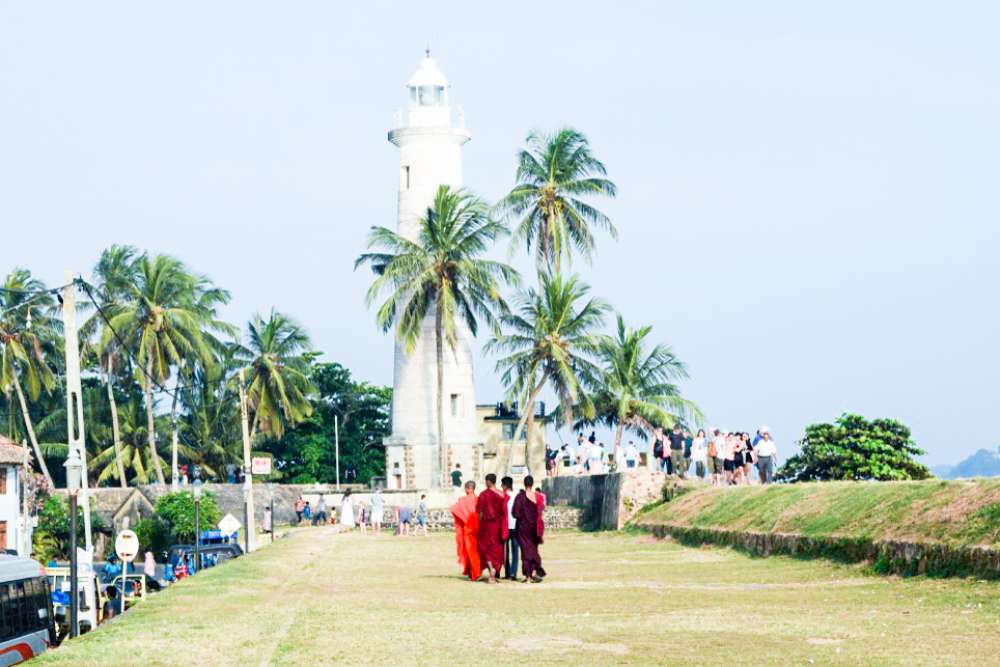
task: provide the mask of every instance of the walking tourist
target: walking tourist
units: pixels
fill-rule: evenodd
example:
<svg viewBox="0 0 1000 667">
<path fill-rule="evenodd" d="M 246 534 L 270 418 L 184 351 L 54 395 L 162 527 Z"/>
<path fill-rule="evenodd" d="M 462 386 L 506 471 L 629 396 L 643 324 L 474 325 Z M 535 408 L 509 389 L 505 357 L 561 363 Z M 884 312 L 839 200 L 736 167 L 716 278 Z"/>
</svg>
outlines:
<svg viewBox="0 0 1000 667">
<path fill-rule="evenodd" d="M 475 482 L 471 480 L 465 483 L 463 496 L 452 505 L 451 510 L 455 525 L 458 562 L 462 569 L 463 575 L 474 581 L 478 580 L 482 573 L 482 569 L 477 540 L 479 529 L 479 520 L 476 508 L 477 498 L 475 492 Z"/>
<path fill-rule="evenodd" d="M 312 524 L 313 526 L 320 525 L 325 525 L 329 520 L 326 502 L 324 496 L 320 495 L 316 510 L 313 517 Z"/>
<path fill-rule="evenodd" d="M 560 454 L 562 465 L 562 467 L 566 469 L 566 472 L 571 472 L 572 467 L 575 459 L 575 455 L 572 447 L 569 443 L 565 443 L 560 450 Z"/>
<path fill-rule="evenodd" d="M 699 429 L 695 437 L 692 442 L 691 451 L 691 459 L 695 467 L 695 473 L 698 478 L 704 479 L 706 473 L 707 453 L 706 435 L 704 429 Z"/>
<path fill-rule="evenodd" d="M 617 439 L 614 447 L 612 459 L 614 464 L 614 468 L 616 472 L 622 472 L 625 468 L 625 458 L 624 449 L 621 444 Z"/>
<path fill-rule="evenodd" d="M 418 505 L 417 516 L 418 526 L 417 531 L 422 533 L 426 538 L 427 534 L 427 519 L 428 511 L 426 499 L 426 495 L 422 494 Z"/>
<path fill-rule="evenodd" d="M 656 427 L 653 432 L 652 455 L 656 465 L 661 472 L 668 473 L 668 461 L 665 456 L 665 450 L 662 428 Z"/>
<path fill-rule="evenodd" d="M 740 435 L 743 446 L 744 459 L 743 476 L 746 484 L 751 483 L 751 473 L 756 461 L 756 454 L 748 432 L 742 432 Z"/>
<path fill-rule="evenodd" d="M 624 452 L 625 463 L 627 469 L 633 469 L 637 467 L 639 459 L 639 452 L 633 441 L 630 440 Z"/>
<path fill-rule="evenodd" d="M 590 443 L 588 449 L 587 466 L 590 474 L 604 474 L 604 451 L 603 444 L 597 443 L 596 440 Z"/>
<path fill-rule="evenodd" d="M 306 500 L 303 510 L 303 518 L 307 521 L 311 521 L 313 515 L 313 511 L 310 502 Z"/>
<path fill-rule="evenodd" d="M 340 505 L 339 520 L 339 527 L 346 530 L 352 530 L 355 525 L 355 520 L 354 503 L 352 497 L 352 491 L 348 488 L 344 494 L 343 498 Z"/>
<path fill-rule="evenodd" d="M 520 548 L 523 573 L 527 582 L 539 583 L 546 574 L 542 564 L 541 557 L 538 548 L 543 542 L 544 530 L 543 514 L 544 506 L 544 496 L 534 491 L 533 487 L 534 481 L 532 475 L 527 475 L 524 479 L 524 488 L 516 497 L 512 510 L 513 515 L 517 522 L 518 527 L 516 532 Z"/>
<path fill-rule="evenodd" d="M 370 523 L 370 508 L 362 502 L 358 501 L 356 505 L 357 523 L 360 529 L 361 535 L 367 535 L 368 531 L 368 526 Z"/>
<path fill-rule="evenodd" d="M 684 451 L 685 441 L 684 434 L 679 423 L 675 423 L 671 431 L 667 436 L 670 447 L 670 457 L 672 469 L 672 474 L 676 475 L 682 478 L 686 476 L 684 470 L 685 470 Z"/>
<path fill-rule="evenodd" d="M 146 551 L 145 554 L 143 571 L 146 576 L 155 579 L 156 577 L 156 564 L 154 555 L 152 551 Z"/>
<path fill-rule="evenodd" d="M 397 512 L 398 522 L 398 534 L 405 536 L 410 534 L 413 510 L 409 505 L 404 505 L 399 507 Z"/>
<path fill-rule="evenodd" d="M 509 580 L 516 580 L 519 558 L 519 545 L 516 534 L 516 520 L 512 511 L 515 498 L 513 491 L 513 479 L 506 475 L 501 481 L 506 506 L 508 526 L 508 536 L 504 543 L 504 577 Z"/>
<path fill-rule="evenodd" d="M 486 489 L 478 497 L 476 507 L 479 520 L 478 543 L 482 563 L 486 566 L 489 583 L 497 583 L 500 567 L 504 559 L 504 542 L 508 537 L 507 514 L 506 502 L 502 493 L 496 487 L 496 474 L 490 473 L 485 476 Z"/>
<path fill-rule="evenodd" d="M 302 496 L 300 494 L 295 502 L 294 507 L 296 515 L 296 522 L 297 524 L 301 523 L 305 506 L 305 502 Z"/>
<path fill-rule="evenodd" d="M 758 471 L 760 478 L 761 484 L 771 484 L 773 480 L 776 456 L 776 447 L 767 426 L 762 426 L 760 430 L 761 438 L 756 445 Z"/>
<path fill-rule="evenodd" d="M 724 481 L 725 485 L 730 485 L 734 483 L 735 440 L 733 433 L 727 433 L 724 439 L 724 450 L 723 454 L 724 458 L 723 466 L 724 474 Z"/>
<path fill-rule="evenodd" d="M 381 493 L 381 489 L 376 487 L 371 497 L 371 522 L 374 534 L 379 535 L 384 518 L 384 499 Z"/>
<path fill-rule="evenodd" d="M 462 475 L 460 463 L 455 463 L 455 469 L 450 473 L 451 475 L 452 484 L 453 488 L 460 489 L 462 486 L 462 481 L 463 475 Z"/>
</svg>

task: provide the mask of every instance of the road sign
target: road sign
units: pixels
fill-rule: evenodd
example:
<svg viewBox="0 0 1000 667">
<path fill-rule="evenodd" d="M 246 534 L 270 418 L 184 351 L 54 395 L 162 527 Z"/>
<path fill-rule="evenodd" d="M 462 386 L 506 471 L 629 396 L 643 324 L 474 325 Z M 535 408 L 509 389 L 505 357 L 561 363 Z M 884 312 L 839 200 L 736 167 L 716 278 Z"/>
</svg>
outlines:
<svg viewBox="0 0 1000 667">
<path fill-rule="evenodd" d="M 139 541 L 136 533 L 131 530 L 121 530 L 118 534 L 115 540 L 115 549 L 116 553 L 121 560 L 126 563 L 133 561 L 137 555 L 139 550 Z"/>
<path fill-rule="evenodd" d="M 231 514 L 228 514 L 220 520 L 218 524 L 219 529 L 226 535 L 231 535 L 239 530 L 242 526 L 241 522 Z"/>
<path fill-rule="evenodd" d="M 253 475 L 269 475 L 272 471 L 272 459 L 269 457 L 253 457 L 251 460 L 251 471 Z"/>
</svg>

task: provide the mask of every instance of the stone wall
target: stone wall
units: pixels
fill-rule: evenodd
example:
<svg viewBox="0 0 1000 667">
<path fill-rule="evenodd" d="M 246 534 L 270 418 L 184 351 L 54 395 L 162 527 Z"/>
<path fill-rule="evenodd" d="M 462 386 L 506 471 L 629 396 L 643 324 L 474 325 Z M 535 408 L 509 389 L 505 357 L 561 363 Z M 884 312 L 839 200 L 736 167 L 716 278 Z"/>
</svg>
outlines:
<svg viewBox="0 0 1000 667">
<path fill-rule="evenodd" d="M 638 468 L 629 471 L 599 475 L 568 475 L 546 478 L 541 486 L 551 506 L 568 505 L 581 508 L 583 525 L 588 530 L 619 530 L 645 506 L 654 501 L 660 499 L 665 477 L 663 473 L 651 471 L 645 468 Z"/>
<path fill-rule="evenodd" d="M 259 530 L 263 525 L 264 511 L 273 496 L 274 506 L 274 520 L 276 524 L 293 524 L 297 519 L 294 508 L 295 503 L 300 495 L 315 508 L 318 504 L 320 497 L 324 498 L 331 513 L 340 506 L 344 489 L 351 488 L 355 503 L 371 504 L 371 494 L 367 487 L 342 485 L 342 491 L 337 491 L 334 485 L 312 484 L 291 485 L 279 484 L 271 486 L 264 484 L 253 484 L 255 522 Z M 410 506 L 415 510 L 422 494 L 427 496 L 429 527 L 433 529 L 453 529 L 453 522 L 449 508 L 457 498 L 458 492 L 452 489 L 421 491 L 383 491 L 387 524 L 394 526 L 395 507 Z M 243 524 L 244 516 L 244 495 L 243 486 L 239 484 L 213 484 L 202 485 L 203 491 L 213 495 L 223 515 L 231 514 Z M 546 508 L 545 519 L 554 528 L 576 528 L 582 525 L 582 512 L 576 508 L 566 507 Z M 170 485 L 141 485 L 139 489 L 154 506 L 159 497 L 170 492 Z M 114 488 L 90 489 L 91 496 L 96 498 L 120 492 Z M 182 486 L 181 490 L 191 491 L 191 486 Z"/>
<path fill-rule="evenodd" d="M 870 562 L 878 572 L 905 575 L 925 574 L 935 576 L 971 576 L 994 579 L 1000 578 L 1000 550 L 991 546 L 975 545 L 955 545 L 942 543 L 895 540 L 873 540 L 861 537 L 805 536 L 800 534 L 768 533 L 675 525 L 667 523 L 638 524 L 643 529 L 661 538 L 668 537 L 689 545 L 713 544 L 732 547 L 759 556 L 767 556 L 779 554 L 799 557 L 826 558 L 849 562 Z"/>
</svg>

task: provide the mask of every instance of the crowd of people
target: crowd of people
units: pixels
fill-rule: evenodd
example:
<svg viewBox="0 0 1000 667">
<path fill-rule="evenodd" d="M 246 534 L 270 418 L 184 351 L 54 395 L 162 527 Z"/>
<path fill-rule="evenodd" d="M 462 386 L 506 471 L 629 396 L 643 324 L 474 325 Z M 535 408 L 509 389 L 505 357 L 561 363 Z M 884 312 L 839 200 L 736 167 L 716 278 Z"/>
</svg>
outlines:
<svg viewBox="0 0 1000 667">
<path fill-rule="evenodd" d="M 710 481 L 712 485 L 718 486 L 773 483 L 777 459 L 777 450 L 768 426 L 761 426 L 753 436 L 748 432 L 732 431 L 711 427 L 699 430 L 693 435 L 678 423 L 669 430 L 655 429 L 651 437 L 651 445 L 646 464 L 667 474 L 685 478 L 692 476 Z M 558 449 L 548 448 L 546 455 L 546 469 L 549 476 L 572 474 L 601 474 L 611 471 L 622 471 L 636 468 L 642 464 L 642 458 L 633 440 L 624 445 L 617 443 L 610 454 L 596 438 L 593 431 L 587 439 L 580 432 L 575 446 L 567 443 Z"/>
<path fill-rule="evenodd" d="M 421 495 L 416 507 L 404 503 L 388 509 L 381 489 L 376 488 L 367 503 L 356 498 L 351 489 L 346 489 L 338 509 L 330 511 L 326 503 L 325 498 L 321 495 L 314 510 L 310 502 L 299 496 L 294 505 L 298 525 L 307 522 L 314 526 L 331 524 L 337 526 L 338 530 L 347 531 L 359 528 L 362 534 L 381 534 L 388 510 L 394 519 L 392 523 L 396 535 L 427 535 L 427 524 L 428 508 L 425 495 Z"/>
</svg>

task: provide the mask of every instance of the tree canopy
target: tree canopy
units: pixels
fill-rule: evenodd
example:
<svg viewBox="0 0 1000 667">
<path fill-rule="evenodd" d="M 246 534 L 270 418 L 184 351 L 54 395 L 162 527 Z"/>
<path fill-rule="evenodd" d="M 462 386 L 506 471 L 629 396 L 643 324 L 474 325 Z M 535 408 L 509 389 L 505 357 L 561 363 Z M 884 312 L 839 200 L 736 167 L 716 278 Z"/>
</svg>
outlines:
<svg viewBox="0 0 1000 667">
<path fill-rule="evenodd" d="M 931 477 L 929 470 L 913 458 L 924 453 L 911 438 L 910 429 L 898 421 L 891 419 L 875 419 L 870 421 L 859 415 L 843 414 L 833 424 L 823 423 L 807 426 L 804 438 L 800 441 L 801 451 L 788 459 L 778 474 L 778 478 L 789 482 L 832 480 L 917 480 Z"/>
</svg>

